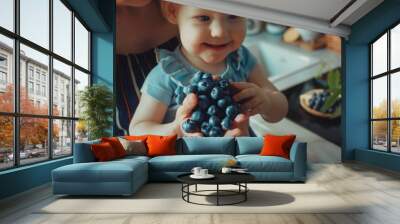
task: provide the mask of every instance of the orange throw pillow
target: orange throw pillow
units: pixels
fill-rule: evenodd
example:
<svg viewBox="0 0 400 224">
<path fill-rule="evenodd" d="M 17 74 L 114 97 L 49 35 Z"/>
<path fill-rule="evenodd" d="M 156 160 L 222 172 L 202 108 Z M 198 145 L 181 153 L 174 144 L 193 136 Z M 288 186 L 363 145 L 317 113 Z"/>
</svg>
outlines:
<svg viewBox="0 0 400 224">
<path fill-rule="evenodd" d="M 147 141 L 146 140 L 149 135 L 133 136 L 134 135 L 130 136 L 123 136 L 126 140 L 133 141 L 139 140 L 143 141 Z"/>
<path fill-rule="evenodd" d="M 120 142 L 117 137 L 103 137 L 101 140 L 101 142 L 106 142 L 110 143 L 110 144 L 114 150 L 117 157 L 118 158 L 125 157 L 126 155 L 126 151 L 123 147 L 123 146 Z"/>
<path fill-rule="evenodd" d="M 260 155 L 265 156 L 278 156 L 290 159 L 290 150 L 293 143 L 295 141 L 296 135 L 275 136 L 273 135 L 265 135 L 264 138 L 264 144 L 262 149 L 260 153 Z"/>
<path fill-rule="evenodd" d="M 93 144 L 91 145 L 91 149 L 97 161 L 101 161 L 99 162 L 113 160 L 117 158 L 117 157 L 113 148 L 111 144 L 107 142 L 103 142 L 98 144 Z"/>
<path fill-rule="evenodd" d="M 170 155 L 175 155 L 176 153 L 176 143 L 177 135 L 169 136 L 168 136 L 149 135 L 146 140 L 148 149 L 148 156 L 155 157 L 153 156 Z"/>
</svg>

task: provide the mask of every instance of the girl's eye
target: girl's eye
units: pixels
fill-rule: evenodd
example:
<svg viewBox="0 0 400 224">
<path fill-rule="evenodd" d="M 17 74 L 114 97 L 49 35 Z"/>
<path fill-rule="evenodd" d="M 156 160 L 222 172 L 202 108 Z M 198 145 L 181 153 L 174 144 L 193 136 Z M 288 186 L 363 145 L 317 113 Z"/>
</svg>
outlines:
<svg viewBox="0 0 400 224">
<path fill-rule="evenodd" d="M 229 15 L 228 18 L 232 20 L 236 19 L 239 17 L 235 15 Z"/>
<path fill-rule="evenodd" d="M 197 19 L 202 22 L 206 22 L 210 20 L 210 17 L 208 16 L 203 16 L 205 15 L 201 16 L 198 16 Z"/>
</svg>

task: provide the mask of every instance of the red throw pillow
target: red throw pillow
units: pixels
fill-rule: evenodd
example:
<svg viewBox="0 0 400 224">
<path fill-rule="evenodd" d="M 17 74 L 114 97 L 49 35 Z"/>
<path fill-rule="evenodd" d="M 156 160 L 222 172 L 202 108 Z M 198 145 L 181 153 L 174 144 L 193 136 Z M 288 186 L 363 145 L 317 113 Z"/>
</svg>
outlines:
<svg viewBox="0 0 400 224">
<path fill-rule="evenodd" d="M 91 149 L 96 159 L 96 160 L 101 162 L 103 161 L 107 161 L 112 160 L 117 158 L 115 151 L 110 143 L 106 142 L 104 142 L 97 144 L 93 144 L 91 145 Z"/>
<path fill-rule="evenodd" d="M 293 143 L 296 137 L 296 135 L 275 136 L 273 135 L 265 135 L 264 138 L 264 144 L 262 149 L 260 153 L 260 155 L 265 156 L 278 156 L 290 159 L 290 150 Z"/>
<path fill-rule="evenodd" d="M 118 158 L 125 157 L 126 155 L 126 150 L 125 150 L 120 142 L 117 137 L 103 137 L 101 140 L 101 142 L 106 142 L 110 143 L 110 144 L 114 150 L 117 157 Z"/>
<path fill-rule="evenodd" d="M 148 149 L 148 156 L 155 157 L 153 156 L 170 155 L 175 155 L 176 153 L 176 142 L 177 136 L 178 135 L 168 136 L 149 135 L 146 141 Z"/>
</svg>

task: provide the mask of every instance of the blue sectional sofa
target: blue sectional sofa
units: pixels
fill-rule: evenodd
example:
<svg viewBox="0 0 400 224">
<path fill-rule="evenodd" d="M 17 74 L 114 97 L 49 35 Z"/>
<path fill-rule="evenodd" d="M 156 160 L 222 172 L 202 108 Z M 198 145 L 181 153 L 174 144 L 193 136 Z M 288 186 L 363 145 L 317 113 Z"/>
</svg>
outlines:
<svg viewBox="0 0 400 224">
<path fill-rule="evenodd" d="M 265 182 L 285 181 L 290 182 L 302 182 L 306 181 L 307 158 L 306 143 L 296 142 L 291 146 L 290 159 L 272 156 L 262 156 L 258 155 L 263 145 L 263 137 L 218 137 L 196 138 L 185 137 L 177 140 L 177 155 L 152 157 L 140 156 L 128 156 L 121 159 L 105 162 L 96 162 L 89 145 L 99 142 L 95 141 L 75 144 L 74 163 L 56 169 L 52 171 L 53 194 L 84 195 L 132 195 L 146 182 L 175 181 L 178 175 L 189 172 L 194 167 L 199 166 L 208 169 L 212 172 L 217 172 L 231 159 L 235 159 L 242 168 L 247 168 L 249 172 L 256 177 L 256 181 Z"/>
</svg>

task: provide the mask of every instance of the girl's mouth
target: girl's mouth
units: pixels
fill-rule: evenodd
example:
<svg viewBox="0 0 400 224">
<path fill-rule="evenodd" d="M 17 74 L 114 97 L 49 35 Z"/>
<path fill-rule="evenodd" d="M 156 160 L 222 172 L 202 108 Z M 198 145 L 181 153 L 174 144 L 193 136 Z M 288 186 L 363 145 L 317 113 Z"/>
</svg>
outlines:
<svg viewBox="0 0 400 224">
<path fill-rule="evenodd" d="M 219 51 L 217 50 L 222 50 L 227 47 L 230 43 L 229 41 L 228 43 L 222 44 L 214 44 L 204 43 L 204 44 L 206 47 L 211 49 L 214 50 Z"/>
</svg>

